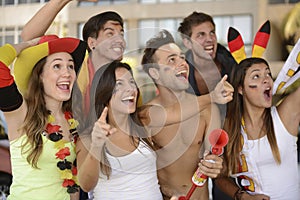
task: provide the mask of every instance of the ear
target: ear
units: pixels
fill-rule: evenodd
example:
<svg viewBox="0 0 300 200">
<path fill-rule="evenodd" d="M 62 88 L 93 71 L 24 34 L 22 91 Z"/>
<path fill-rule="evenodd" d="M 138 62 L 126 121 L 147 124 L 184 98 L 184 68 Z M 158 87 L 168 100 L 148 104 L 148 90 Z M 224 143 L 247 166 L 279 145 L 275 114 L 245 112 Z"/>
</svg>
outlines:
<svg viewBox="0 0 300 200">
<path fill-rule="evenodd" d="M 152 68 L 149 69 L 149 75 L 150 75 L 152 79 L 157 80 L 159 79 L 159 73 L 157 69 L 152 67 Z"/>
<path fill-rule="evenodd" d="M 188 49 L 192 49 L 192 41 L 191 40 L 187 38 L 183 38 L 183 42 L 184 46 Z"/>
<path fill-rule="evenodd" d="M 243 95 L 243 90 L 242 86 L 239 86 L 238 89 L 238 93 L 241 95 Z"/>
<path fill-rule="evenodd" d="M 88 37 L 88 41 L 87 42 L 88 46 L 92 51 L 93 47 L 94 49 L 96 45 L 96 39 L 92 37 Z"/>
</svg>

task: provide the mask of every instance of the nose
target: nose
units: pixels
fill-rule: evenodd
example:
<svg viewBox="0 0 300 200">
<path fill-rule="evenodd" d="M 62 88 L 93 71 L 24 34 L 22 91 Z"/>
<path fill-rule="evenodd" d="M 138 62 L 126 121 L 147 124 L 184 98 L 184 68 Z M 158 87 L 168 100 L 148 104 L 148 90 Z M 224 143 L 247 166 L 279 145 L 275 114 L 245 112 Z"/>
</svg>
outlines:
<svg viewBox="0 0 300 200">
<path fill-rule="evenodd" d="M 269 77 L 271 76 L 264 76 L 263 83 L 269 83 L 271 78 Z"/>
<path fill-rule="evenodd" d="M 62 72 L 63 76 L 67 77 L 71 76 L 71 72 L 72 68 L 71 70 L 68 66 L 64 66 L 66 67 L 63 67 Z"/>
<path fill-rule="evenodd" d="M 116 34 L 115 37 L 115 41 L 122 44 L 124 46 L 125 46 L 125 42 L 124 35 L 119 33 L 120 34 Z"/>
</svg>

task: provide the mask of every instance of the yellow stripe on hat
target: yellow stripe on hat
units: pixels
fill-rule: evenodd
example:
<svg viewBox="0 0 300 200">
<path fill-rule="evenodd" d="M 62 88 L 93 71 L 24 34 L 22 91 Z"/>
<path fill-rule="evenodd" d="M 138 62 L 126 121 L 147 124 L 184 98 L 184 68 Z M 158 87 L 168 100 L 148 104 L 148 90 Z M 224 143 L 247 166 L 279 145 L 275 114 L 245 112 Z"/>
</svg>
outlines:
<svg viewBox="0 0 300 200">
<path fill-rule="evenodd" d="M 265 48 L 261 46 L 255 45 L 254 44 L 253 49 L 252 57 L 256 57 L 261 58 L 265 50 Z"/>
<path fill-rule="evenodd" d="M 12 63 L 15 58 L 17 54 L 17 53 L 13 46 L 9 44 L 7 44 L 3 46 L 0 49 L 0 58 L 1 62 L 2 62 L 7 66 L 8 66 Z"/>
<path fill-rule="evenodd" d="M 19 90 L 23 95 L 27 89 L 28 85 L 28 82 L 31 75 L 33 69 L 37 62 L 48 55 L 48 50 L 49 50 L 48 46 L 48 42 L 31 47 L 30 47 L 22 51 L 17 58 L 16 61 L 14 65 L 14 73 L 15 81 Z"/>
<path fill-rule="evenodd" d="M 231 53 L 233 57 L 234 57 L 237 62 L 238 63 L 239 63 L 243 60 L 246 59 L 245 48 L 244 46 L 238 50 L 235 51 Z"/>
</svg>

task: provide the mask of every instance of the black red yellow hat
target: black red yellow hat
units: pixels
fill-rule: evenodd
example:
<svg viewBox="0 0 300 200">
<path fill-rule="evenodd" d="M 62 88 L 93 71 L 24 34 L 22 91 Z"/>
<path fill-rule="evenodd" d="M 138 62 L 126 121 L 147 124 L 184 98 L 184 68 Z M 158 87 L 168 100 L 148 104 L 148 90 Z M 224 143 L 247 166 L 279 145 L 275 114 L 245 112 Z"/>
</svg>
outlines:
<svg viewBox="0 0 300 200">
<path fill-rule="evenodd" d="M 63 52 L 70 53 L 74 61 L 75 69 L 76 73 L 78 73 L 85 56 L 87 46 L 86 42 L 80 40 L 75 38 L 68 37 L 64 38 L 60 38 L 55 35 L 46 35 L 41 37 L 39 41 L 38 45 L 27 48 L 22 51 L 17 58 L 14 65 L 14 78 L 20 92 L 23 93 L 27 90 L 28 82 L 34 67 L 39 61 L 45 57 L 54 53 Z"/>
<path fill-rule="evenodd" d="M 245 50 L 244 43 L 241 34 L 235 29 L 231 27 L 230 27 L 228 31 L 228 46 L 232 55 L 237 62 L 238 63 L 247 58 L 247 56 Z M 250 57 L 262 57 L 263 54 L 267 46 L 269 40 L 270 34 L 271 29 L 269 20 L 267 20 L 260 28 L 256 34 L 253 42 L 252 49 L 252 56 Z"/>
</svg>

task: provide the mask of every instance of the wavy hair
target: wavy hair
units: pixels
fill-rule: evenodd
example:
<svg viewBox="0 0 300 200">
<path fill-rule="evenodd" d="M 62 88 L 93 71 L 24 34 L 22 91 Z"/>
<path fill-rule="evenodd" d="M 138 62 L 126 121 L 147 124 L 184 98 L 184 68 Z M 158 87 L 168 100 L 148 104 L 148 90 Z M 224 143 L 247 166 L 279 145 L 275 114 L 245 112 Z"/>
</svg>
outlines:
<svg viewBox="0 0 300 200">
<path fill-rule="evenodd" d="M 22 132 L 26 133 L 27 138 L 25 142 L 22 146 L 22 153 L 28 153 L 27 162 L 32 165 L 33 168 L 38 168 L 37 162 L 42 152 L 43 148 L 42 134 L 45 129 L 47 122 L 48 116 L 50 112 L 46 107 L 46 103 L 44 97 L 44 87 L 41 79 L 41 75 L 43 71 L 46 62 L 47 56 L 38 62 L 34 67 L 28 83 L 28 89 L 24 95 L 24 99 L 27 105 L 27 112 L 25 117 L 23 126 L 21 128 Z M 64 102 L 62 110 L 65 111 L 71 111 L 71 99 Z M 29 148 L 26 146 L 29 145 Z"/>
</svg>

